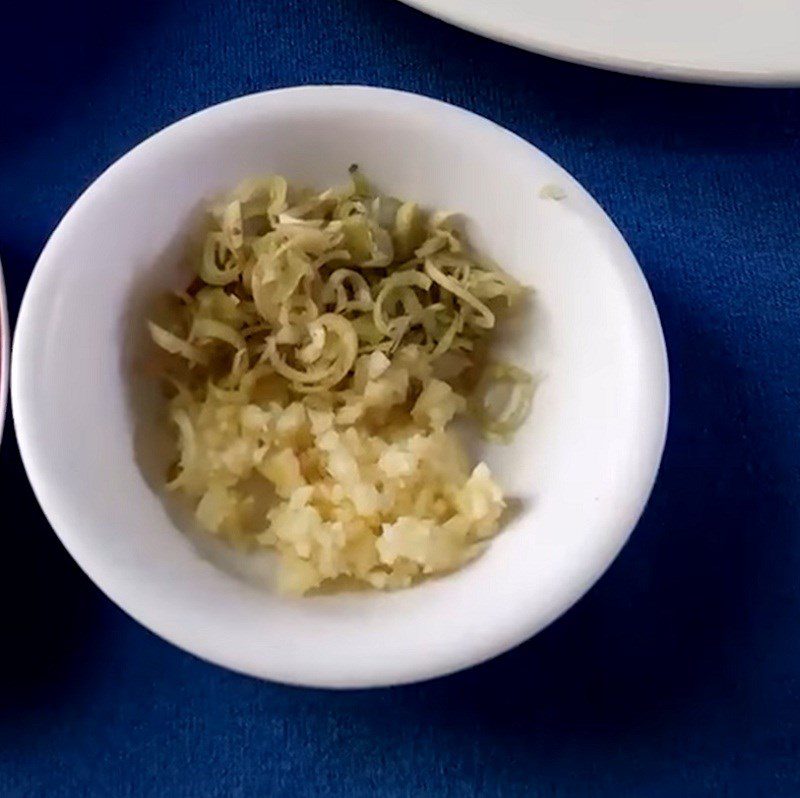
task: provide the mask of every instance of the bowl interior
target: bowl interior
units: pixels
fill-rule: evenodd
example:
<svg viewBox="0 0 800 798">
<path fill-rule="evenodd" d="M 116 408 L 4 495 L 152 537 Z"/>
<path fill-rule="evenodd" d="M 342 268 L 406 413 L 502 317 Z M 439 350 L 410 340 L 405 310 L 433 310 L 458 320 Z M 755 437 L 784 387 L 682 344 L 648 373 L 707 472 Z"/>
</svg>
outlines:
<svg viewBox="0 0 800 798">
<path fill-rule="evenodd" d="M 202 657 L 256 675 L 296 683 L 342 686 L 396 683 L 444 673 L 485 659 L 537 631 L 577 599 L 615 557 L 641 512 L 658 466 L 666 418 L 666 369 L 660 328 L 647 286 L 618 232 L 582 188 L 553 162 L 518 138 L 476 116 L 433 101 L 385 90 L 331 87 L 266 93 L 220 105 L 165 130 L 117 162 L 79 200 L 56 231 L 37 266 L 21 312 L 14 356 L 14 401 L 22 452 L 37 494 L 54 528 L 77 561 L 110 597 L 152 630 Z M 540 381 L 531 418 L 510 446 L 488 446 L 481 452 L 519 508 L 482 558 L 458 573 L 395 594 L 364 592 L 300 599 L 278 597 L 258 581 L 258 563 L 230 556 L 177 529 L 184 523 L 159 490 L 160 445 L 153 421 L 160 408 L 153 385 L 142 381 L 133 367 L 149 299 L 156 291 L 186 283 L 180 254 L 201 206 L 245 177 L 276 172 L 319 189 L 342 181 L 353 162 L 383 191 L 437 208 L 463 211 L 472 241 L 536 291 L 527 321 L 510 329 L 502 342 L 512 360 L 535 372 Z M 544 185 L 559 185 L 567 195 L 559 201 L 539 195 Z"/>
</svg>

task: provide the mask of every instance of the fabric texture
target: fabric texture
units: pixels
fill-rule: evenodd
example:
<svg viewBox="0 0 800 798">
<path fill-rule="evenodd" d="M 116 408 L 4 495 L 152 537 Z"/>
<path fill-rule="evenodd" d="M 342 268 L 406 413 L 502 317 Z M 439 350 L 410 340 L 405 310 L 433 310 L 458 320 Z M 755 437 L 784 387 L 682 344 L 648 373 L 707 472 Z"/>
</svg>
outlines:
<svg viewBox="0 0 800 798">
<path fill-rule="evenodd" d="M 60 217 L 97 174 L 143 138 L 189 113 L 241 94 L 285 85 L 334 82 L 375 84 L 420 92 L 474 110 L 530 140 L 570 170 L 609 212 L 639 258 L 661 312 L 671 361 L 673 400 L 670 432 L 661 475 L 644 518 L 617 562 L 580 604 L 535 639 L 491 663 L 448 678 L 398 689 L 342 693 L 287 688 L 232 674 L 188 656 L 146 632 L 103 597 L 64 552 L 37 505 L 21 465 L 9 418 L 1 458 L 6 569 L 0 587 L 4 655 L 0 668 L 0 796 L 348 796 L 800 796 L 800 162 L 800 92 L 687 86 L 611 74 L 535 56 L 465 33 L 389 0 L 164 0 L 129 4 L 29 4 L 4 15 L 0 53 L 0 247 L 13 319 L 36 258 Z"/>
</svg>

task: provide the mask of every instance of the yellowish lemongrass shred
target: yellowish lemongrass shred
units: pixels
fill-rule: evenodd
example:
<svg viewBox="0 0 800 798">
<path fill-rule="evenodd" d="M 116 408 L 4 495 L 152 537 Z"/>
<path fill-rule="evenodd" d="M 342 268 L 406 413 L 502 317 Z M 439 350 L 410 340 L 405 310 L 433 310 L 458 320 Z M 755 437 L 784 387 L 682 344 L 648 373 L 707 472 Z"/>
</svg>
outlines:
<svg viewBox="0 0 800 798">
<path fill-rule="evenodd" d="M 176 434 L 176 457 L 167 487 L 190 498 L 201 526 L 237 546 L 275 548 L 279 556 L 278 586 L 298 595 L 322 586 L 362 583 L 381 589 L 404 588 L 425 575 L 451 571 L 477 556 L 496 532 L 505 502 L 485 463 L 471 468 L 459 438 L 447 426 L 470 408 L 488 438 L 505 440 L 522 422 L 530 409 L 531 376 L 519 369 L 487 360 L 488 336 L 507 307 L 516 303 L 527 290 L 495 265 L 473 254 L 448 214 L 426 214 L 415 204 L 378 196 L 353 167 L 349 184 L 317 193 L 293 188 L 279 175 L 247 181 L 211 210 L 204 245 L 196 263 L 197 279 L 177 297 L 164 325 L 148 322 L 153 342 L 167 353 L 164 381 L 170 391 L 170 415 Z"/>
</svg>

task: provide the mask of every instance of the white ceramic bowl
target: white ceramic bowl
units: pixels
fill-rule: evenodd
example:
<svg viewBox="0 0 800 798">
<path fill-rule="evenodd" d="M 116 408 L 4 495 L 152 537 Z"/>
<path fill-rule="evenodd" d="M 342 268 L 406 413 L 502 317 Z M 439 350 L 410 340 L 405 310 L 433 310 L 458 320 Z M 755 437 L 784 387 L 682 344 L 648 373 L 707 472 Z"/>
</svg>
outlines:
<svg viewBox="0 0 800 798">
<path fill-rule="evenodd" d="M 79 565 L 111 599 L 150 630 L 204 659 L 253 675 L 289 683 L 339 687 L 385 685 L 430 678 L 480 662 L 529 638 L 573 604 L 607 568 L 636 524 L 654 481 L 664 442 L 668 404 L 668 373 L 661 327 L 647 284 L 624 240 L 598 205 L 566 172 L 525 141 L 472 113 L 419 96 L 365 87 L 306 87 L 247 96 L 203 111 L 155 135 L 114 164 L 78 200 L 51 237 L 34 271 L 19 317 L 12 362 L 12 395 L 20 447 L 33 487 L 52 526 Z M 531 418 L 512 445 L 488 447 L 483 453 L 510 494 L 523 504 L 481 559 L 458 573 L 392 594 L 364 592 L 300 599 L 282 598 L 256 581 L 243 565 L 180 530 L 151 470 L 153 387 L 133 377 L 132 356 L 141 337 L 147 296 L 157 289 L 186 284 L 177 262 L 185 232 L 203 203 L 248 175 L 277 172 L 319 188 L 341 181 L 353 161 L 384 191 L 466 213 L 476 243 L 537 291 L 528 326 L 513 330 L 505 343 L 513 360 L 535 371 L 541 380 Z M 548 183 L 567 192 L 561 201 L 539 196 Z"/>
<path fill-rule="evenodd" d="M 2 268 L 0 263 L 0 441 L 2 437 L 6 412 L 10 365 L 10 329 L 5 286 Z"/>
</svg>

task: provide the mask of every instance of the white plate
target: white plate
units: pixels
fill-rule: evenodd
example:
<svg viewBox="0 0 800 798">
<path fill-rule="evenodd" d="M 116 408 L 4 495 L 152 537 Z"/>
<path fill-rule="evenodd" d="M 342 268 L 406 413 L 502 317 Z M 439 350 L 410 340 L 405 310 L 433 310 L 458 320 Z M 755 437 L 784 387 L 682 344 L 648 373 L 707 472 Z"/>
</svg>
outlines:
<svg viewBox="0 0 800 798">
<path fill-rule="evenodd" d="M 249 96 L 206 110 L 161 132 L 118 161 L 85 192 L 58 226 L 36 265 L 19 316 L 12 360 L 12 396 L 21 452 L 35 492 L 51 524 L 80 566 L 123 609 L 161 636 L 205 659 L 254 675 L 286 682 L 337 687 L 395 684 L 440 675 L 484 660 L 532 636 L 577 600 L 613 560 L 637 521 L 655 478 L 665 437 L 668 381 L 663 337 L 653 301 L 635 259 L 611 221 L 578 183 L 539 150 L 483 118 L 434 100 L 388 90 L 358 87 L 311 87 Z M 149 461 L 155 429 L 146 408 L 158 392 L 152 380 L 136 379 L 132 362 L 152 291 L 186 285 L 190 278 L 178 265 L 188 225 L 207 201 L 247 176 L 274 171 L 319 188 L 341 181 L 353 161 L 382 189 L 440 208 L 464 210 L 476 243 L 537 290 L 533 310 L 507 340 L 510 356 L 542 377 L 531 417 L 510 447 L 490 446 L 483 453 L 506 490 L 523 505 L 480 559 L 458 573 L 392 594 L 365 592 L 289 600 L 253 580 L 242 562 L 223 558 L 178 529 L 162 492 L 166 462 Z M 560 202 L 540 196 L 541 187 L 557 183 L 567 194 Z"/>
<path fill-rule="evenodd" d="M 800 0 L 490 0 L 402 0 L 408 4 L 471 31 L 536 52 L 579 63 L 636 74 L 687 81 L 744 85 L 800 85 Z"/>
</svg>

